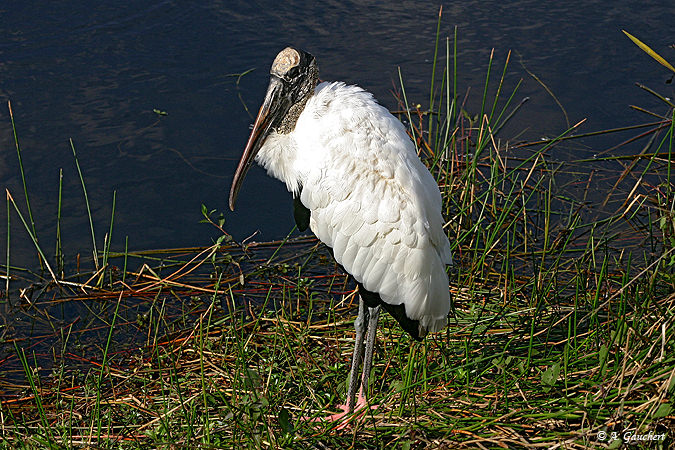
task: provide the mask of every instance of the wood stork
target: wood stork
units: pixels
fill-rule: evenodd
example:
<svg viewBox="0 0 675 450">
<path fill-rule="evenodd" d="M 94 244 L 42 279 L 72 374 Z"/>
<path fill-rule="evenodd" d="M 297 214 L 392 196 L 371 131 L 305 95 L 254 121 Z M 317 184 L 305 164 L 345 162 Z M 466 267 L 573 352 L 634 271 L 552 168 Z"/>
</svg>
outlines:
<svg viewBox="0 0 675 450">
<path fill-rule="evenodd" d="M 413 338 L 420 341 L 429 332 L 438 331 L 446 325 L 450 306 L 449 284 L 445 266 L 452 263 L 449 240 L 443 230 L 440 193 L 437 183 L 418 157 L 402 123 L 376 102 L 371 94 L 358 87 L 339 82 L 318 82 L 318 68 L 315 58 L 305 51 L 288 47 L 277 55 L 271 67 L 268 89 L 233 179 L 229 200 L 232 211 L 244 178 L 254 159 L 273 176 L 284 182 L 294 197 L 295 220 L 302 232 L 308 226 L 319 239 L 331 248 L 336 261 L 358 281 L 359 310 L 355 325 L 356 334 L 346 405 L 341 406 L 344 412 L 330 417 L 337 419 L 354 411 L 356 392 L 360 385 L 357 408 L 365 406 L 380 307 L 388 311 Z M 359 367 L 363 361 L 363 370 L 359 381 Z"/>
</svg>

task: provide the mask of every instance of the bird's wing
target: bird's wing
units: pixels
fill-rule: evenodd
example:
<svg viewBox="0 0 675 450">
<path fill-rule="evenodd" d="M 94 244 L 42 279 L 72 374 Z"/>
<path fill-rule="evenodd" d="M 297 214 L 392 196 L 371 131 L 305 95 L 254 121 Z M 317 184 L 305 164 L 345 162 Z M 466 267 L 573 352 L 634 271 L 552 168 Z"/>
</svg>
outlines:
<svg viewBox="0 0 675 450">
<path fill-rule="evenodd" d="M 333 249 L 336 260 L 368 290 L 379 294 L 383 301 L 394 305 L 405 304 L 406 314 L 430 332 L 445 326 L 450 306 L 448 279 L 444 266 L 451 263 L 449 242 L 442 228 L 441 203 L 440 193 L 436 182 L 418 158 L 402 124 L 385 109 L 373 101 L 369 94 L 361 91 L 367 98 L 357 98 L 362 104 L 351 105 L 350 117 L 344 117 L 346 108 L 328 107 L 312 117 L 312 126 L 325 131 L 313 137 L 314 166 L 304 168 L 306 175 L 301 196 L 302 203 L 311 210 L 310 227 L 317 237 Z M 334 126 L 326 133 L 326 121 Z M 299 141 L 298 148 L 302 152 L 305 144 Z M 299 122 L 298 126 L 310 126 Z M 333 102 L 341 99 L 337 95 Z"/>
</svg>

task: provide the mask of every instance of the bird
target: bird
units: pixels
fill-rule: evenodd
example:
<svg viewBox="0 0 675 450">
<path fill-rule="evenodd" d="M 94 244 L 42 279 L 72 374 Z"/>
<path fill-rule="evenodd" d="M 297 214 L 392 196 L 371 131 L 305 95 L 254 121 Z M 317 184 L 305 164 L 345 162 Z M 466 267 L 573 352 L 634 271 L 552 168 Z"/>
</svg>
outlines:
<svg viewBox="0 0 675 450">
<path fill-rule="evenodd" d="M 331 249 L 335 260 L 356 282 L 359 301 L 346 404 L 340 406 L 343 412 L 329 417 L 334 421 L 367 406 L 368 385 L 373 359 L 380 309 L 387 310 L 413 339 L 420 341 L 429 333 L 439 331 L 446 326 L 451 303 L 446 266 L 452 265 L 451 245 L 443 227 L 442 200 L 438 184 L 420 159 L 404 125 L 362 88 L 342 82 L 319 82 L 317 61 L 312 54 L 294 47 L 285 47 L 272 62 L 268 89 L 233 177 L 228 204 L 232 212 L 245 177 L 254 160 L 272 176 L 282 181 L 293 196 L 295 222 L 301 232 L 308 228 Z"/>
</svg>

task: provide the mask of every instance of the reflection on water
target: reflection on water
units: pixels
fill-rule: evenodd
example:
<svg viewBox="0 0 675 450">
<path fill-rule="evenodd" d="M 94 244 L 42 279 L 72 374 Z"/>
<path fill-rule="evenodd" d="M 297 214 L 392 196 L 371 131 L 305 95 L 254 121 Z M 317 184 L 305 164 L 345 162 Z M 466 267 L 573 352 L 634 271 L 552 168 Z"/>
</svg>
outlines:
<svg viewBox="0 0 675 450">
<path fill-rule="evenodd" d="M 0 40 L 0 100 L 12 100 L 38 232 L 49 250 L 55 234 L 59 167 L 64 169 L 63 230 L 67 258 L 90 248 L 86 212 L 68 139 L 73 138 L 85 176 L 99 240 L 108 229 L 112 192 L 117 191 L 113 248 L 121 249 L 126 235 L 132 248 L 164 247 L 208 244 L 214 231 L 199 223 L 201 203 L 226 212 L 227 227 L 240 239 L 260 229 L 259 240 L 283 237 L 291 228 L 290 200 L 281 184 L 266 177 L 260 169 L 252 169 L 239 201 L 237 213 L 227 212 L 226 195 L 236 162 L 246 140 L 251 120 L 241 100 L 254 112 L 266 88 L 268 67 L 278 50 L 289 43 L 306 48 L 318 57 L 322 79 L 339 79 L 364 86 L 389 108 L 396 106 L 391 90 L 397 83 L 397 67 L 401 66 L 410 99 L 426 105 L 438 6 L 387 2 L 185 2 L 157 1 L 94 7 L 88 2 L 70 2 L 43 8 L 16 5 L 0 12 L 5 35 Z M 581 7 L 564 3 L 469 1 L 444 4 L 442 35 L 452 35 L 455 24 L 459 27 L 459 91 L 473 88 L 467 107 L 477 109 L 490 49 L 501 66 L 508 50 L 514 50 L 507 82 L 511 87 L 524 77 L 519 96 L 532 98 L 503 138 L 524 131 L 524 138 L 555 135 L 567 127 L 564 113 L 554 100 L 526 71 L 535 74 L 561 102 L 572 124 L 588 116 L 587 131 L 642 121 L 626 106 L 631 103 L 649 106 L 656 104 L 632 85 L 637 80 L 662 88 L 666 73 L 626 40 L 619 30 L 624 27 L 662 51 L 675 7 L 643 5 L 636 11 L 625 2 L 608 7 L 603 1 L 587 2 Z M 19 200 L 22 188 L 7 109 L 3 104 L 0 111 L 0 179 Z M 34 264 L 33 251 L 21 228 L 13 226 L 12 255 L 16 264 Z M 236 83 L 238 72 L 256 69 Z M 6 224 L 5 209 L 1 207 L 0 221 Z M 168 112 L 166 116 L 155 114 L 154 109 Z"/>
</svg>

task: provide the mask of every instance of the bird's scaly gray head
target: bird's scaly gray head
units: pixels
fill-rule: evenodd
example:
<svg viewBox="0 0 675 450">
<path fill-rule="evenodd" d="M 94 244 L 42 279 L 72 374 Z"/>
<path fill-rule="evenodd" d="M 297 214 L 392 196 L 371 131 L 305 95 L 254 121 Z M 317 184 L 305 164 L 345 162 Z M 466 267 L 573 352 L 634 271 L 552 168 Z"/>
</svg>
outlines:
<svg viewBox="0 0 675 450">
<path fill-rule="evenodd" d="M 293 131 L 294 127 L 308 100 L 313 93 L 318 81 L 318 67 L 315 59 L 310 53 L 288 46 L 277 55 L 271 67 L 270 72 L 272 79 L 276 78 L 282 81 L 284 87 L 283 91 L 286 95 L 290 107 L 279 123 L 275 124 L 276 131 L 282 134 L 287 134 Z"/>
</svg>

